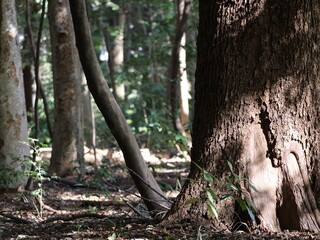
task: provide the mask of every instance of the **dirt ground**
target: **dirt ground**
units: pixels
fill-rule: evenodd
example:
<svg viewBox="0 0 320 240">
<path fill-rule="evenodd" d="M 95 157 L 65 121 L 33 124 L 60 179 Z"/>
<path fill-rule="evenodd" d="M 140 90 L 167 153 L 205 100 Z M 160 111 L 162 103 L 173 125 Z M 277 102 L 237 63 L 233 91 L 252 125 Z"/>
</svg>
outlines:
<svg viewBox="0 0 320 240">
<path fill-rule="evenodd" d="M 34 196 L 29 193 L 0 193 L 0 239 L 46 239 L 50 240 L 59 239 L 105 239 L 109 240 L 132 239 L 164 239 L 168 240 L 179 239 L 274 239 L 320 239 L 320 234 L 314 233 L 285 232 L 281 233 L 271 233 L 251 232 L 253 233 L 223 231 L 217 232 L 198 226 L 187 224 L 180 224 L 165 226 L 154 222 L 149 216 L 141 201 L 124 165 L 122 154 L 116 151 L 97 150 L 95 159 L 92 150 L 87 149 L 86 160 L 87 164 L 86 173 L 80 179 L 76 176 L 65 179 L 45 181 L 43 185 L 44 195 L 42 208 Z M 188 175 L 190 160 L 177 157 L 171 158 L 164 154 L 154 155 L 144 148 L 143 155 L 168 198 L 174 200 L 180 190 L 184 180 Z M 47 159 L 50 155 L 50 149 L 46 149 L 42 154 L 43 159 Z M 91 183 L 87 185 L 74 184 L 78 182 Z"/>
</svg>

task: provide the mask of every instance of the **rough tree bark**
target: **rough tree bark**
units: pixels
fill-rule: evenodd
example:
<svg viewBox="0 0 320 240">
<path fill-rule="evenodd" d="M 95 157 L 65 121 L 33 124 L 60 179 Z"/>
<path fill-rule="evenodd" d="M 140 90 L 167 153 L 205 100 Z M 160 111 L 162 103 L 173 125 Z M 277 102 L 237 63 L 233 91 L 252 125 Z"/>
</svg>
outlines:
<svg viewBox="0 0 320 240">
<path fill-rule="evenodd" d="M 163 193 L 157 183 L 152 174 L 145 163 L 135 138 L 132 133 L 130 128 L 127 123 L 120 108 L 119 107 L 104 78 L 100 67 L 96 57 L 92 41 L 88 22 L 87 18 L 85 0 L 70 0 L 70 4 L 74 25 L 76 37 L 76 41 L 83 69 L 86 76 L 88 86 L 90 91 L 94 98 L 97 105 L 104 117 L 106 122 L 117 141 L 124 155 L 125 161 L 131 176 L 135 183 L 137 188 L 152 216 L 157 216 L 157 214 L 167 208 L 169 204 Z"/>
<path fill-rule="evenodd" d="M 193 126 L 193 139 L 192 160 L 217 177 L 217 182 L 212 187 L 221 193 L 225 192 L 225 177 L 228 173 L 227 160 L 231 162 L 239 175 L 247 177 L 260 192 L 256 194 L 251 188 L 245 187 L 257 209 L 255 213 L 260 225 L 273 231 L 288 229 L 318 231 L 320 222 L 319 213 L 314 195 L 319 199 L 319 179 L 318 175 L 320 151 L 319 137 L 320 56 L 319 42 L 320 36 L 320 2 L 316 0 L 298 1 L 287 0 L 281 1 L 270 0 L 228 1 L 211 1 L 201 0 L 198 42 L 198 52 L 195 89 L 195 110 Z M 203 198 L 204 189 L 209 184 L 201 177 L 201 173 L 192 163 L 190 177 L 197 181 L 187 182 L 168 216 L 168 220 L 179 219 L 205 219 L 209 214 L 204 210 L 202 201 L 187 205 L 185 201 L 191 198 Z M 221 220 L 228 224 L 235 220 L 236 202 L 230 199 L 217 205 Z"/>
<path fill-rule="evenodd" d="M 60 1 L 49 1 L 49 11 L 50 31 L 52 50 L 53 76 L 54 82 L 55 111 L 54 126 L 54 131 L 52 143 L 52 155 L 49 168 L 50 174 L 55 174 L 59 176 L 64 176 L 72 173 L 74 166 L 74 161 L 77 160 L 81 163 L 84 157 L 83 148 L 83 128 L 81 112 L 81 92 L 80 88 L 81 84 L 81 68 L 79 58 L 75 44 L 75 39 L 71 15 L 69 7 L 69 2 L 66 0 Z"/>
<path fill-rule="evenodd" d="M 27 118 L 26 111 L 24 88 L 22 73 L 20 50 L 18 43 L 18 36 L 15 1 L 9 0 L 2 0 L 0 3 L 0 57 L 1 61 L 0 68 L 0 145 L 1 184 L 0 188 L 6 187 L 15 188 L 21 185 L 27 179 L 11 179 L 7 178 L 12 172 L 10 171 L 21 171 L 21 162 L 29 153 L 29 148 L 27 144 L 28 138 Z"/>
</svg>

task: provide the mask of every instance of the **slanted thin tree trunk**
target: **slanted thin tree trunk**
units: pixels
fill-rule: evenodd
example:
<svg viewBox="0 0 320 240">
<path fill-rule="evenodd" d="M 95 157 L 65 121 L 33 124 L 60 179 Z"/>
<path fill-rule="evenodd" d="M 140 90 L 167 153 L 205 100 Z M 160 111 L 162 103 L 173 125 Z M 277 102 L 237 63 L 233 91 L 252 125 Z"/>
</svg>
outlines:
<svg viewBox="0 0 320 240">
<path fill-rule="evenodd" d="M 0 188 L 8 187 L 9 188 L 16 188 L 22 185 L 26 179 L 17 177 L 8 177 L 15 171 L 21 171 L 22 161 L 29 155 L 28 138 L 27 118 L 25 100 L 21 62 L 20 49 L 18 43 L 18 36 L 15 1 L 11 0 L 2 0 L 0 3 L 0 57 L 1 61 L 0 68 L 0 150 L 0 161 L 1 173 Z"/>
<path fill-rule="evenodd" d="M 200 0 L 200 16 L 198 42 L 198 52 L 195 89 L 195 109 L 193 127 L 193 139 L 192 160 L 215 176 L 217 181 L 210 185 L 196 166 L 192 164 L 189 178 L 196 181 L 188 181 L 168 217 L 168 220 L 188 219 L 200 222 L 211 218 L 204 203 L 207 199 L 206 188 L 212 188 L 220 195 L 228 193 L 226 176 L 231 175 L 227 165 L 227 160 L 232 163 L 235 173 L 242 177 L 247 177 L 259 191 L 258 193 L 246 184 L 242 183 L 242 193 L 234 194 L 238 197 L 243 197 L 246 193 L 258 210 L 254 212 L 258 224 L 267 229 L 274 231 L 289 229 L 319 231 L 320 221 L 318 205 L 320 182 L 319 174 L 320 140 L 319 98 L 320 94 L 320 49 L 318 45 L 320 37 L 320 2 L 315 0 L 299 1 L 286 0 L 282 1 L 253 0 L 245 1 L 212 1 Z M 238 219 L 246 213 L 240 210 L 233 198 L 215 204 L 220 217 L 217 221 L 208 220 L 218 227 L 229 226 L 235 221 L 249 221 L 244 218 Z M 186 204 L 187 199 L 201 199 L 191 204 Z"/>
<path fill-rule="evenodd" d="M 94 98 L 96 103 L 104 117 L 112 133 L 115 137 L 124 155 L 125 161 L 131 176 L 135 183 L 137 188 L 152 216 L 156 217 L 159 212 L 167 208 L 169 204 L 160 188 L 146 164 L 142 156 L 135 138 L 132 133 L 130 128 L 127 123 L 120 108 L 119 107 L 104 78 L 96 57 L 91 37 L 86 11 L 85 1 L 74 0 L 70 0 L 70 5 L 73 19 L 76 36 L 76 41 L 80 57 L 84 72 L 86 75 L 88 87 Z"/>
<path fill-rule="evenodd" d="M 181 41 L 186 31 L 187 25 L 187 20 L 190 13 L 191 6 L 192 0 L 177 0 L 177 11 L 176 24 L 175 35 L 172 43 L 172 47 L 168 70 L 168 77 L 169 81 L 168 85 L 170 104 L 170 111 L 173 124 L 174 128 L 182 133 L 184 130 L 179 117 L 177 113 L 178 93 L 180 83 L 179 83 L 181 75 L 180 68 L 180 57 Z"/>
<path fill-rule="evenodd" d="M 54 87 L 55 105 L 54 132 L 52 144 L 52 155 L 49 168 L 50 174 L 55 174 L 59 176 L 64 176 L 72 173 L 74 166 L 74 161 L 83 162 L 83 128 L 81 114 L 81 93 L 80 89 L 81 83 L 81 69 L 78 55 L 75 44 L 75 39 L 71 16 L 69 8 L 69 2 L 66 0 L 60 1 L 49 1 L 49 16 L 52 53 Z"/>
</svg>

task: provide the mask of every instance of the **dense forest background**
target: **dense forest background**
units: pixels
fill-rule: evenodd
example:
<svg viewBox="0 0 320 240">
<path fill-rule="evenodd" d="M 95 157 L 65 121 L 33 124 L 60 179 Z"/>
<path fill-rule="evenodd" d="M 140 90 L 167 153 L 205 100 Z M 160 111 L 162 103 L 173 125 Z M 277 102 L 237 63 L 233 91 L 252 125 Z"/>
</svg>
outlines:
<svg viewBox="0 0 320 240">
<path fill-rule="evenodd" d="M 148 0 L 131 1 L 117 0 L 61 0 L 57 1 L 1 0 L 0 5 L 0 205 L 0 237 L 51 239 L 52 235 L 60 240 L 74 237 L 94 239 L 115 239 L 138 238 L 191 239 L 257 239 L 260 235 L 269 239 L 319 239 L 320 217 L 320 181 L 319 102 L 320 50 L 318 46 L 320 19 L 320 4 L 318 0 L 296 1 L 251 0 L 245 1 L 170 0 L 163 2 Z"/>
<path fill-rule="evenodd" d="M 168 149 L 175 146 L 176 142 L 181 143 L 183 139 L 178 137 L 170 118 L 168 84 L 168 69 L 172 45 L 174 40 L 177 10 L 177 6 L 174 1 L 159 2 L 151 1 L 121 1 L 117 2 L 107 1 L 87 1 L 88 12 L 93 42 L 100 65 L 106 79 L 113 92 L 117 91 L 113 88 L 124 87 L 125 91 L 122 96 L 117 99 L 134 134 L 137 138 L 142 148 L 146 147 L 156 151 Z M 43 31 L 41 38 L 40 59 L 40 71 L 43 90 L 46 96 L 50 122 L 54 121 L 54 102 L 50 38 L 48 17 L 45 17 Z M 184 90 L 188 95 L 190 113 L 192 117 L 192 97 L 196 57 L 197 11 L 197 3 L 193 3 L 188 22 L 186 45 L 182 47 L 186 50 L 187 73 L 189 85 Z M 33 67 L 33 62 L 25 14 L 25 1 L 17 1 L 18 13 L 19 33 L 22 49 L 22 62 L 23 68 Z M 103 148 L 116 146 L 114 139 L 96 106 L 92 103 L 96 132 L 96 147 Z M 41 130 L 38 140 L 45 144 L 51 144 L 52 139 L 48 130 L 46 117 L 42 100 L 39 102 L 39 122 Z M 41 11 L 41 1 L 30 1 L 30 21 L 34 39 L 38 33 Z M 122 38 L 122 44 L 123 61 L 117 66 L 110 66 L 110 58 L 107 48 L 108 44 L 111 52 L 116 46 L 120 34 Z M 84 80 L 80 91 L 85 92 L 87 87 Z M 120 17 L 124 18 L 123 26 L 118 25 Z M 29 125 L 30 129 L 34 131 L 32 120 Z M 85 131 L 85 136 L 93 134 Z"/>
</svg>

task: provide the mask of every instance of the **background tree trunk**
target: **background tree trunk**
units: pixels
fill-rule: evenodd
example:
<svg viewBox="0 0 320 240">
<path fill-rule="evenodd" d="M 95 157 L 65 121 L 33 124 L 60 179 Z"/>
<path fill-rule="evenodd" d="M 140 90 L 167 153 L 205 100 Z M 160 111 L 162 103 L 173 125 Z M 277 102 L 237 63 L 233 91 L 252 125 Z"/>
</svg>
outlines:
<svg viewBox="0 0 320 240">
<path fill-rule="evenodd" d="M 189 109 L 190 87 L 190 82 L 188 81 L 187 72 L 187 65 L 186 48 L 185 50 L 186 42 L 186 33 L 184 33 L 181 40 L 181 44 L 179 57 L 180 67 L 180 75 L 181 80 L 179 84 L 179 97 L 180 113 L 180 117 L 181 125 L 183 130 L 183 134 L 188 137 L 188 140 L 191 141 L 191 137 L 189 133 Z"/>
<path fill-rule="evenodd" d="M 75 160 L 79 161 L 83 160 L 83 129 L 81 111 L 81 93 L 80 89 L 81 83 L 81 70 L 80 63 L 76 47 L 71 15 L 69 8 L 69 2 L 66 0 L 61 1 L 49 1 L 49 12 L 50 30 L 52 50 L 53 75 L 54 81 L 55 114 L 54 129 L 54 134 L 52 144 L 52 155 L 50 163 L 49 172 L 61 176 L 69 174 L 73 171 L 74 166 L 73 164 Z"/>
<path fill-rule="evenodd" d="M 217 177 L 217 182 L 211 186 L 203 179 L 200 170 L 192 164 L 189 178 L 196 179 L 185 185 L 168 219 L 204 219 L 209 216 L 201 201 L 187 205 L 185 201 L 193 197 L 202 199 L 205 187 L 213 187 L 220 195 L 227 192 L 225 178 L 228 174 L 227 160 L 231 162 L 239 175 L 248 178 L 260 192 L 256 194 L 252 189 L 244 185 L 257 209 L 256 214 L 259 224 L 266 228 L 274 231 L 286 229 L 319 231 L 319 213 L 314 195 L 319 199 L 319 146 L 320 132 L 319 105 L 320 87 L 319 72 L 320 56 L 318 42 L 320 38 L 320 2 L 315 0 L 301 1 L 246 1 L 246 3 L 225 1 L 219 2 L 202 0 L 199 5 L 200 15 L 195 93 L 195 110 L 193 126 L 193 139 L 192 160 Z M 229 200 L 216 205 L 222 221 L 230 225 L 235 216 L 236 206 L 235 201 Z"/>
<path fill-rule="evenodd" d="M 31 122 L 32 120 L 33 112 L 33 108 L 35 95 L 34 84 L 34 80 L 31 69 L 30 65 L 26 65 L 23 69 L 23 73 L 24 87 L 25 97 L 27 114 L 28 122 Z"/>
<path fill-rule="evenodd" d="M 0 149 L 1 184 L 0 188 L 6 187 L 15 188 L 22 184 L 27 179 L 6 179 L 6 174 L 10 174 L 9 169 L 19 171 L 21 171 L 21 162 L 25 157 L 29 155 L 28 138 L 27 118 L 25 100 L 21 62 L 20 49 L 18 43 L 18 36 L 15 1 L 9 0 L 2 0 L 0 3 L 0 57 L 1 61 L 0 68 Z"/>
<path fill-rule="evenodd" d="M 84 141 L 86 146 L 89 148 L 94 148 L 96 147 L 95 124 L 95 115 L 92 106 L 91 99 L 91 95 L 86 83 L 86 79 L 84 73 L 82 72 L 82 107 L 83 117 L 82 115 L 83 121 Z"/>
<path fill-rule="evenodd" d="M 115 58 L 111 61 L 113 61 L 114 72 L 118 74 L 115 75 L 118 76 L 116 79 L 119 79 L 119 76 L 123 71 L 124 55 L 124 33 L 126 18 L 126 16 L 124 4 L 120 4 L 120 8 L 118 17 L 118 21 L 116 21 L 118 24 L 119 30 L 118 34 L 114 40 L 114 45 L 112 49 L 112 55 L 109 55 L 109 59 L 111 57 Z M 122 81 L 120 83 L 116 81 L 116 88 L 113 90 L 116 92 L 116 96 L 120 99 L 124 100 L 125 98 L 125 85 Z"/>
<path fill-rule="evenodd" d="M 173 124 L 174 128 L 182 133 L 184 130 L 181 121 L 177 112 L 177 105 L 179 98 L 177 97 L 180 90 L 180 79 L 182 75 L 180 64 L 181 57 L 180 56 L 181 46 L 182 42 L 181 41 L 186 32 L 187 24 L 187 20 L 189 16 L 192 0 L 176 0 L 176 6 L 177 10 L 176 23 L 175 35 L 172 44 L 171 54 L 169 62 L 168 71 L 169 85 L 168 83 L 170 106 L 170 111 Z"/>
</svg>

